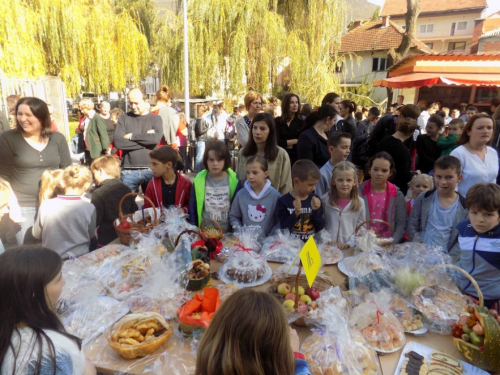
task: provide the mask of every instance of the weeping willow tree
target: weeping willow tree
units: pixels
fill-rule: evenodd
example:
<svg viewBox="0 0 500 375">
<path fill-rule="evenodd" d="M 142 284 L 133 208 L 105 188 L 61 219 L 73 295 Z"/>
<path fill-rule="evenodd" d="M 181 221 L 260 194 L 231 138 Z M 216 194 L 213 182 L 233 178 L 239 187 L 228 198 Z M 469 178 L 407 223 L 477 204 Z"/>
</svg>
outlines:
<svg viewBox="0 0 500 375">
<path fill-rule="evenodd" d="M 128 13 L 117 9 L 110 0 L 31 0 L 27 2 L 20 0 L 0 0 L 0 67 L 7 76 L 23 78 L 36 78 L 42 74 L 58 76 L 65 82 L 67 92 L 71 95 L 83 90 L 105 93 L 114 90 L 124 90 L 128 83 L 137 83 L 145 75 L 149 57 L 149 50 L 146 37 L 139 29 L 137 24 Z"/>
<path fill-rule="evenodd" d="M 270 83 L 274 84 L 279 71 L 288 65 L 290 69 L 290 89 L 298 93 L 306 100 L 316 104 L 327 91 L 338 90 L 339 82 L 334 73 L 335 64 L 342 59 L 337 53 L 340 43 L 346 9 L 345 0 L 271 0 L 267 3 L 255 1 L 235 0 L 200 0 L 188 2 L 190 88 L 193 95 L 209 94 L 222 91 L 225 96 L 239 96 L 249 89 L 253 89 L 263 92 L 270 92 Z M 172 34 L 165 46 L 163 54 L 159 54 L 159 60 L 163 67 L 166 80 L 176 89 L 182 90 L 183 84 L 183 40 L 182 19 L 177 19 L 170 23 Z"/>
</svg>

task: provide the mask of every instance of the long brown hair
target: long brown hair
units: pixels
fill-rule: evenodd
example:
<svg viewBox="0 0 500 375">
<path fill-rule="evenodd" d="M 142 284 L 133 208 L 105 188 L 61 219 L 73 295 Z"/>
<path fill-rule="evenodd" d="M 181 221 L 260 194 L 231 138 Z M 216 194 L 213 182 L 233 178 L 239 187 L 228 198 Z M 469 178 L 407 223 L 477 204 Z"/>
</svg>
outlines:
<svg viewBox="0 0 500 375">
<path fill-rule="evenodd" d="M 266 292 L 256 291 L 249 289 L 241 289 L 229 297 L 220 307 L 200 342 L 197 355 L 195 375 L 289 375 L 294 373 L 294 356 L 290 344 L 289 328 L 284 309 L 274 296 Z"/>
<path fill-rule="evenodd" d="M 465 125 L 462 130 L 462 133 L 460 137 L 457 142 L 459 145 L 463 145 L 469 142 L 470 141 L 470 137 L 468 133 L 469 132 L 471 131 L 475 121 L 482 118 L 487 118 L 491 120 L 492 122 L 493 127 L 493 131 L 492 136 L 486 145 L 490 145 L 492 144 L 495 131 L 496 122 L 489 115 L 483 114 L 476 114 L 469 119 Z"/>
<path fill-rule="evenodd" d="M 336 164 L 333 169 L 331 181 L 330 185 L 329 202 L 332 206 L 338 206 L 339 195 L 336 187 L 334 181 L 338 172 L 349 171 L 353 172 L 353 177 L 355 184 L 352 189 L 350 193 L 351 203 L 351 210 L 356 212 L 360 210 L 361 204 L 358 194 L 357 183 L 357 171 L 356 166 L 352 163 L 347 161 L 343 161 Z"/>
</svg>

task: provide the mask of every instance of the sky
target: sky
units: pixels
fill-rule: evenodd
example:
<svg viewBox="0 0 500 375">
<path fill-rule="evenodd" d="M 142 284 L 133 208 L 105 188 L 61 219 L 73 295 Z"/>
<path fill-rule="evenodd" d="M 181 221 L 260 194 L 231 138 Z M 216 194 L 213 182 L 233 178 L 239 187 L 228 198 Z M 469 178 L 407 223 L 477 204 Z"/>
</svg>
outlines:
<svg viewBox="0 0 500 375">
<path fill-rule="evenodd" d="M 495 12 L 500 11 L 500 0 L 487 0 L 488 7 L 486 11 L 486 16 Z M 385 0 L 367 0 L 370 2 L 377 5 L 382 7 Z M 438 1 L 448 1 L 446 0 L 435 0 Z"/>
</svg>

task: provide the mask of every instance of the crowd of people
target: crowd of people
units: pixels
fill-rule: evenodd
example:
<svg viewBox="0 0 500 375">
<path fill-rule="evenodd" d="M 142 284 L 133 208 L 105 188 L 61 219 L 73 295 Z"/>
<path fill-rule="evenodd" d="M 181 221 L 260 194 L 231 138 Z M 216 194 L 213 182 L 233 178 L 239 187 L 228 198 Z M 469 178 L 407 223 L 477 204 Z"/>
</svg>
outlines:
<svg viewBox="0 0 500 375">
<path fill-rule="evenodd" d="M 259 226 L 261 241 L 278 229 L 285 229 L 303 241 L 324 230 L 340 250 L 352 247 L 356 228 L 365 220 L 375 220 L 371 227 L 380 237 L 391 237 L 394 243 L 417 240 L 432 246 L 441 246 L 455 264 L 472 274 L 483 292 L 486 306 L 498 308 L 500 297 L 500 250 L 497 245 L 500 232 L 499 156 L 500 99 L 493 99 L 490 113 L 480 113 L 474 105 L 451 111 L 438 102 L 405 105 L 402 95 L 386 114 L 380 117 L 380 107 L 361 107 L 335 93 L 327 93 L 319 107 L 302 104 L 297 94 L 285 94 L 279 109 L 275 97 L 265 104 L 262 94 L 252 91 L 244 96 L 244 106 L 235 107 L 231 115 L 226 113 L 224 104 L 199 106 L 196 119 L 189 121 L 172 106 L 170 90 L 164 85 L 156 95 L 156 105 L 151 107 L 141 89 L 132 89 L 128 94 L 130 112 L 122 113 L 104 101 L 97 107 L 86 98 L 79 103 L 81 117 L 77 132 L 83 136 L 84 156 L 81 164 L 73 164 L 66 139 L 52 127 L 48 104 L 37 98 L 20 98 L 15 106 L 15 127 L 0 134 L 0 215 L 4 215 L 0 228 L 0 300 L 1 329 L 0 358 L 2 373 L 19 373 L 20 365 L 36 374 L 54 373 L 55 368 L 72 368 L 74 374 L 93 374 L 96 370 L 80 355 L 81 341 L 65 332 L 53 309 L 64 283 L 61 277 L 62 260 L 82 255 L 117 239 L 113 223 L 118 217 L 119 201 L 130 192 L 145 194 L 144 207 L 182 207 L 192 225 L 200 226 L 205 217 L 217 221 L 225 234 L 241 226 Z M 204 367 L 219 374 L 228 353 L 253 352 L 258 358 L 229 359 L 227 367 L 256 369 L 254 373 L 287 373 L 308 374 L 307 364 L 299 352 L 296 332 L 289 331 L 283 311 L 273 298 L 253 291 L 241 291 L 230 298 L 218 312 L 200 344 L 196 374 L 205 374 Z M 234 336 L 221 337 L 215 333 L 224 330 L 252 332 L 247 341 L 233 344 Z M 132 194 L 120 205 L 124 215 L 139 210 Z M 474 298 L 479 297 L 466 278 L 457 281 L 463 292 Z M 267 319 L 233 318 L 243 308 Z M 31 243 L 31 247 L 12 247 Z M 192 180 L 188 171 L 197 173 Z M 261 346 L 263 338 L 270 346 Z"/>
</svg>

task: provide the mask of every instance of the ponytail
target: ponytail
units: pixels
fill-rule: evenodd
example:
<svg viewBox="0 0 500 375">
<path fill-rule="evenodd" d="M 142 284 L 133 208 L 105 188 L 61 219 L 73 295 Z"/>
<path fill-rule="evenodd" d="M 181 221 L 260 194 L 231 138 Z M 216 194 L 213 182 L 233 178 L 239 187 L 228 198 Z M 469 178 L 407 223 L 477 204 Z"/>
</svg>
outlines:
<svg viewBox="0 0 500 375">
<path fill-rule="evenodd" d="M 305 121 L 305 125 L 304 129 L 310 128 L 311 127 L 319 121 L 324 120 L 326 120 L 328 117 L 333 118 L 338 114 L 336 109 L 332 106 L 327 104 L 325 104 L 315 110 L 307 117 Z"/>
</svg>

